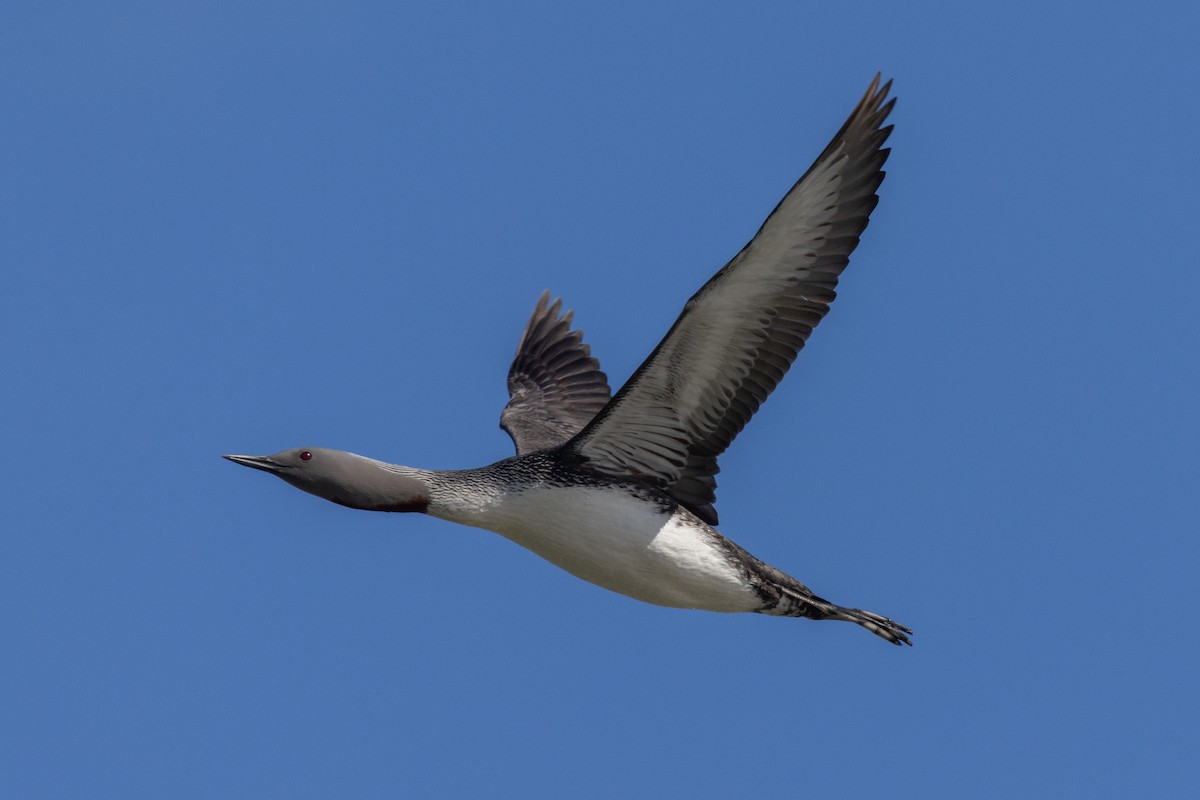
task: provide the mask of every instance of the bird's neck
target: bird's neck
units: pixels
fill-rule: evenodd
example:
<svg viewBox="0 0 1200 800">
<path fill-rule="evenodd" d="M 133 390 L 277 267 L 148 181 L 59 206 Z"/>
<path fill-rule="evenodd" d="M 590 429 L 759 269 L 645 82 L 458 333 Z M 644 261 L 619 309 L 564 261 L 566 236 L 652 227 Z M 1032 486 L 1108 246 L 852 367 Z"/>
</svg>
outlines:
<svg viewBox="0 0 1200 800">
<path fill-rule="evenodd" d="M 370 498 L 364 498 L 367 502 L 356 507 L 377 511 L 410 512 L 415 511 L 462 523 L 473 524 L 472 519 L 495 502 L 504 489 L 500 482 L 490 477 L 487 469 L 454 470 L 428 470 L 375 461 L 376 471 Z"/>
<path fill-rule="evenodd" d="M 319 484 L 315 487 L 299 486 L 340 505 L 363 510 L 397 512 L 427 512 L 431 503 L 432 486 L 436 481 L 434 472 L 390 464 L 361 456 L 347 454 L 351 459 L 348 471 L 328 484 Z"/>
</svg>

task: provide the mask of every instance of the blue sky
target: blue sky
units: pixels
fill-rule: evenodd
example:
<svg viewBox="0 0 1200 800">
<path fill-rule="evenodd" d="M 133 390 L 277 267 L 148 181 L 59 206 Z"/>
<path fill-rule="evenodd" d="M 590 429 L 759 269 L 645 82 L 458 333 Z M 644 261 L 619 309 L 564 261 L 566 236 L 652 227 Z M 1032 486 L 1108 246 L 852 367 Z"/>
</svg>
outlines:
<svg viewBox="0 0 1200 800">
<path fill-rule="evenodd" d="M 1172 796 L 1196 785 L 1198 448 L 1197 89 L 1196 4 L 941 3 L 403 4 L 397 3 L 9 3 L 0 14 L 0 218 L 4 532 L 0 537 L 0 795 L 7 797 L 697 797 Z M 422 517 L 350 512 L 223 461 L 219 454 L 321 444 L 425 468 L 481 466 L 511 453 L 498 424 L 507 365 L 526 317 L 543 288 L 564 296 L 616 386 L 667 330 L 685 299 L 739 248 L 841 123 L 878 69 L 896 80 L 893 149 L 879 205 L 827 318 L 784 383 L 722 460 L 719 506 L 724 533 L 836 602 L 884 612 L 915 629 L 914 648 L 896 649 L 850 625 L 648 607 L 580 582 L 496 536 Z"/>
</svg>

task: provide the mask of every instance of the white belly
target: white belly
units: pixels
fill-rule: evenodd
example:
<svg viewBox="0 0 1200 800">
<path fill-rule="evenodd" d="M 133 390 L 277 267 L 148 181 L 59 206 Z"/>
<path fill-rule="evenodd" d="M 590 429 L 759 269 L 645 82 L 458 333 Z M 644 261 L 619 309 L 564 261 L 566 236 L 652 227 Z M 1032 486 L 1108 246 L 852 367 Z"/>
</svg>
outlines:
<svg viewBox="0 0 1200 800">
<path fill-rule="evenodd" d="M 709 528 L 683 508 L 670 515 L 655 512 L 651 506 L 632 502 L 622 493 L 585 488 L 561 488 L 545 487 L 498 499 L 480 509 L 447 511 L 430 507 L 430 513 L 460 523 L 495 531 L 579 578 L 621 594 L 652 604 L 726 612 L 744 612 L 757 610 L 763 602 L 709 532 Z"/>
</svg>

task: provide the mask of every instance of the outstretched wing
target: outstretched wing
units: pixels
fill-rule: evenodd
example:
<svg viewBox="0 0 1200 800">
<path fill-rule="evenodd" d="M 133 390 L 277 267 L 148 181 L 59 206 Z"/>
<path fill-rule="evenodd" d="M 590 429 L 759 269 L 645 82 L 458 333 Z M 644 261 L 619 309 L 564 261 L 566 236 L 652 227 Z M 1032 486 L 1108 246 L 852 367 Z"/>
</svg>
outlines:
<svg viewBox="0 0 1200 800">
<path fill-rule="evenodd" d="M 878 199 L 876 194 L 889 150 L 882 147 L 892 128 L 882 126 L 895 101 L 886 101 L 891 81 L 881 87 L 878 74 L 852 114 L 817 160 L 774 209 L 752 240 L 689 300 L 671 330 L 607 406 L 564 449 L 589 467 L 614 477 L 632 478 L 656 484 L 707 522 L 716 524 L 715 497 L 717 460 L 779 382 L 835 298 L 835 287 Z"/>
<path fill-rule="evenodd" d="M 561 445 L 581 430 L 610 399 L 610 389 L 597 359 L 591 356 L 589 346 L 582 341 L 582 332 L 571 328 L 572 312 L 568 311 L 560 317 L 561 300 L 557 299 L 550 305 L 548 291 L 542 294 L 524 331 L 507 379 L 510 400 L 501 414 L 501 427 L 509 433 L 519 454 Z"/>
</svg>

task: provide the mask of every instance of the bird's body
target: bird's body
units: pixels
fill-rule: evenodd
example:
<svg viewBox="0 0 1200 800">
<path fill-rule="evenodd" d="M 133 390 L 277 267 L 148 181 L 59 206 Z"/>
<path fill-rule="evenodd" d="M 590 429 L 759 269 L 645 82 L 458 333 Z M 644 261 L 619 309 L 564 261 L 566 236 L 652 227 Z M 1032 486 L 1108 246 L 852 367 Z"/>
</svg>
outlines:
<svg viewBox="0 0 1200 800">
<path fill-rule="evenodd" d="M 558 302 L 543 294 L 525 330 L 509 375 L 510 400 L 501 420 L 517 445 L 518 455 L 479 469 L 434 471 L 401 466 L 335 450 L 302 447 L 266 457 L 226 456 L 235 462 L 271 472 L 301 489 L 343 505 L 368 510 L 422 512 L 453 522 L 494 531 L 582 579 L 638 600 L 662 606 L 852 621 L 896 644 L 908 643 L 908 629 L 871 612 L 839 607 L 817 596 L 792 577 L 750 555 L 715 529 L 716 460 L 775 386 L 834 299 L 833 288 L 875 204 L 889 129 L 881 126 L 892 106 L 876 79 L 854 113 L 814 165 L 780 203 L 754 239 L 690 300 L 672 330 L 613 398 L 603 372 Z"/>
<path fill-rule="evenodd" d="M 759 610 L 763 604 L 736 558 L 737 547 L 666 495 L 640 484 L 614 482 L 580 470 L 567 470 L 547 452 L 511 458 L 487 468 L 428 478 L 433 486 L 428 513 L 443 519 L 496 532 L 580 578 L 620 594 L 658 605 L 730 612 Z"/>
</svg>

